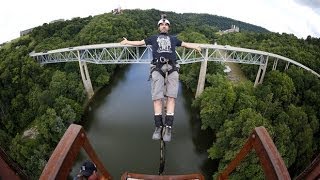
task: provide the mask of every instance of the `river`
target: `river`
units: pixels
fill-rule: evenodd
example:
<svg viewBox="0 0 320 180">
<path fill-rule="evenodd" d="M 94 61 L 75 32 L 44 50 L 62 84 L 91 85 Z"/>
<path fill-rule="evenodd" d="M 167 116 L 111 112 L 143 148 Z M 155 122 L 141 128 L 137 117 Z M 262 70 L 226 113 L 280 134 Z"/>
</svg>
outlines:
<svg viewBox="0 0 320 180">
<path fill-rule="evenodd" d="M 114 179 L 120 179 L 121 174 L 127 171 L 130 172 L 150 174 L 157 174 L 159 169 L 160 157 L 160 143 L 151 139 L 154 129 L 153 112 L 153 108 L 150 91 L 150 82 L 147 81 L 148 77 L 149 66 L 144 64 L 134 64 L 127 67 L 115 74 L 115 78 L 109 86 L 98 91 L 89 106 L 87 111 L 84 116 L 84 127 L 87 133 L 88 137 L 98 156 Z M 191 106 L 193 95 L 185 89 L 180 82 L 178 97 L 176 103 L 175 117 L 172 140 L 171 142 L 166 143 L 166 160 L 164 174 L 185 174 L 201 172 L 207 179 L 211 179 L 213 173 L 216 169 L 215 163 L 208 159 L 207 149 L 211 146 L 213 136 L 212 132 L 199 130 L 201 125 L 196 112 Z M 82 161 L 86 158 L 86 154 L 82 152 L 75 165 L 71 174 L 74 175 L 78 170 Z"/>
</svg>

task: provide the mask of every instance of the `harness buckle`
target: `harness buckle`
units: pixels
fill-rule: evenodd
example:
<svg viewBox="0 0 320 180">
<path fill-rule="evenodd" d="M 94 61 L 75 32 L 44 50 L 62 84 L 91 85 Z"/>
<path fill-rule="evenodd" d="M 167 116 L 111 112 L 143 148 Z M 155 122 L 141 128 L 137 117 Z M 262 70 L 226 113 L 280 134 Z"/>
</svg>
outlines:
<svg viewBox="0 0 320 180">
<path fill-rule="evenodd" d="M 169 62 L 169 59 L 165 59 L 167 58 L 161 56 L 159 59 L 159 60 L 161 63 L 165 63 Z"/>
</svg>

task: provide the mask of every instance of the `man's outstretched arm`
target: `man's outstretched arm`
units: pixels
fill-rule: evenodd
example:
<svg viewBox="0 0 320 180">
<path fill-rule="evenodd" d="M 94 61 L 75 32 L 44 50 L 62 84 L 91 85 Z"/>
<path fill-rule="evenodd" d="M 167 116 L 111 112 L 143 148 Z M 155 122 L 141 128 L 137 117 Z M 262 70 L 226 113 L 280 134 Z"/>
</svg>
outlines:
<svg viewBox="0 0 320 180">
<path fill-rule="evenodd" d="M 197 44 L 190 43 L 184 42 L 182 42 L 181 46 L 187 48 L 195 49 L 196 50 L 200 52 L 201 52 L 201 49 L 199 45 Z"/>
<path fill-rule="evenodd" d="M 145 45 L 145 41 L 144 40 L 138 41 L 131 41 L 127 40 L 124 36 L 123 39 L 120 43 L 122 45 L 129 45 L 140 46 Z"/>
</svg>

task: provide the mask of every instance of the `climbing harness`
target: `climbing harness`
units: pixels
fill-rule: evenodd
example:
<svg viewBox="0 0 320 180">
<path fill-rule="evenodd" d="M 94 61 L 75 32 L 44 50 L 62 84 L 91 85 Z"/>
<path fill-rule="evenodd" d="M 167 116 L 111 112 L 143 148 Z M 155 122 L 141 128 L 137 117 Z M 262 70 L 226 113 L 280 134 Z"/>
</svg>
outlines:
<svg viewBox="0 0 320 180">
<path fill-rule="evenodd" d="M 165 58 L 164 57 L 160 57 L 159 59 L 156 58 L 152 60 L 151 64 L 155 65 L 155 67 L 151 69 L 148 81 L 152 78 L 152 74 L 154 71 L 158 71 L 165 79 L 166 76 L 166 72 L 168 76 L 169 75 L 173 72 L 175 71 L 179 72 L 179 68 L 177 67 L 176 66 L 176 62 L 173 61 Z M 165 72 L 163 72 L 162 67 L 165 65 L 167 65 L 167 71 Z M 168 71 L 168 65 L 171 65 L 172 68 Z"/>
</svg>

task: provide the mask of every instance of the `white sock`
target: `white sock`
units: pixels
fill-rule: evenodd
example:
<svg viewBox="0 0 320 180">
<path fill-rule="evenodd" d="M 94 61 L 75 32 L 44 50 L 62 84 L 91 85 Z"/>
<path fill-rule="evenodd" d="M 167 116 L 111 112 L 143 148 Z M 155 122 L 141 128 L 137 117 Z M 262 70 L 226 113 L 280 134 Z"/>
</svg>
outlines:
<svg viewBox="0 0 320 180">
<path fill-rule="evenodd" d="M 175 114 L 173 113 L 166 113 L 166 115 L 169 115 L 173 116 Z"/>
<path fill-rule="evenodd" d="M 155 113 L 155 116 L 160 115 L 162 115 L 162 113 Z"/>
</svg>

